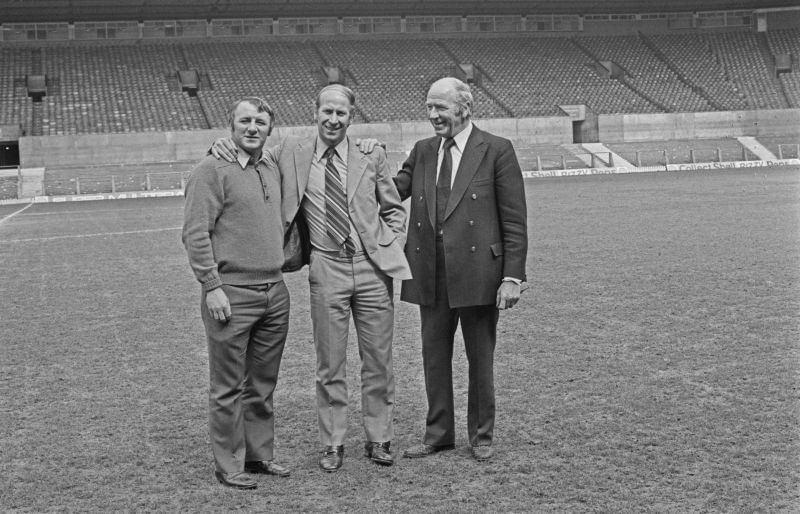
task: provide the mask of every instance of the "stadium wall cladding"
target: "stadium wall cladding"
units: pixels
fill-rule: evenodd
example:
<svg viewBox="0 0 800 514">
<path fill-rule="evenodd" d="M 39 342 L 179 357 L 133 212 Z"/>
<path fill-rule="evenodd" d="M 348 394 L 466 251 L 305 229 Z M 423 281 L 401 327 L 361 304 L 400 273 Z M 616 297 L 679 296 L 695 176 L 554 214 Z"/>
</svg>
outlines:
<svg viewBox="0 0 800 514">
<path fill-rule="evenodd" d="M 38 136 L 21 137 L 19 141 L 20 165 L 21 169 L 66 165 L 135 163 L 196 160 L 201 157 L 215 138 L 227 135 L 227 129 L 214 130 L 90 135 Z M 800 109 L 654 114 L 598 115 L 598 135 L 601 142 L 631 142 L 771 136 L 800 137 Z M 566 116 L 517 119 L 477 119 L 476 124 L 485 129 L 513 140 L 517 144 L 568 144 L 573 142 L 572 120 Z M 409 151 L 415 141 L 433 135 L 428 122 L 356 124 L 348 132 L 355 137 L 370 136 L 386 142 L 388 149 Z M 313 133 L 314 126 L 277 127 L 267 144 L 276 144 L 280 138 L 290 134 Z"/>
</svg>

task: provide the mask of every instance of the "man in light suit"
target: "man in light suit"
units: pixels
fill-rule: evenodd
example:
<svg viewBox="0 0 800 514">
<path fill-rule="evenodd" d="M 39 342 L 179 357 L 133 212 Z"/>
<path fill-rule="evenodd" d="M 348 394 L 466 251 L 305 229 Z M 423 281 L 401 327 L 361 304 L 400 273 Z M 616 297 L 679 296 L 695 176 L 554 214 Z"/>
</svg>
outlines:
<svg viewBox="0 0 800 514">
<path fill-rule="evenodd" d="M 425 457 L 454 447 L 455 438 L 452 375 L 452 356 L 455 331 L 460 321 L 469 365 L 467 429 L 473 457 L 479 461 L 491 459 L 495 411 L 493 359 L 499 310 L 513 307 L 520 298 L 521 284 L 526 279 L 525 266 L 527 251 L 526 201 L 522 174 L 511 142 L 478 129 L 471 121 L 472 97 L 468 86 L 454 77 L 437 80 L 430 88 L 426 103 L 429 119 L 437 136 L 417 142 L 395 179 L 402 199 L 410 198 L 410 215 L 406 254 L 414 277 L 402 283 L 401 299 L 420 306 L 422 346 L 428 409 L 423 443 L 406 449 L 404 456 L 411 458 Z"/>
<path fill-rule="evenodd" d="M 317 135 L 306 138 L 288 136 L 267 155 L 277 164 L 282 180 L 282 212 L 286 231 L 293 222 L 309 232 L 311 247 L 309 275 L 312 324 L 317 357 L 316 390 L 320 437 L 324 448 L 318 463 L 324 471 L 333 472 L 342 467 L 347 420 L 348 395 L 345 372 L 349 321 L 352 311 L 362 362 L 362 419 L 367 441 L 365 445 L 366 456 L 378 464 L 391 465 L 394 459 L 390 449 L 393 431 L 394 380 L 392 360 L 392 347 L 394 317 L 393 279 L 409 279 L 411 275 L 403 250 L 406 215 L 386 161 L 385 151 L 378 146 L 369 154 L 362 153 L 354 140 L 345 135 L 355 112 L 355 96 L 349 88 L 334 83 L 322 89 L 316 100 Z M 342 190 L 335 194 L 345 205 L 337 206 L 330 193 L 338 181 Z M 337 220 L 329 219 L 334 211 L 342 216 Z"/>
</svg>

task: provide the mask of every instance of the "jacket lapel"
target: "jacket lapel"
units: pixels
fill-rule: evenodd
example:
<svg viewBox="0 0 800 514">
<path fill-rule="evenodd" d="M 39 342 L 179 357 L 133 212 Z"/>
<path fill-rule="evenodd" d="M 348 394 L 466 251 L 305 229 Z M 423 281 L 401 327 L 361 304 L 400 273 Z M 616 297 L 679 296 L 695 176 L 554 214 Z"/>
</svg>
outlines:
<svg viewBox="0 0 800 514">
<path fill-rule="evenodd" d="M 367 158 L 358 148 L 352 139 L 348 137 L 347 175 L 346 178 L 346 189 L 347 203 L 350 204 L 354 197 L 359 183 L 365 172 L 367 162 Z"/>
<path fill-rule="evenodd" d="M 309 178 L 311 165 L 314 153 L 315 141 L 314 137 L 299 140 L 293 150 L 294 177 L 288 177 L 288 179 L 294 178 L 297 187 L 296 194 L 297 202 L 292 205 L 285 205 L 284 211 L 287 221 L 291 221 L 295 216 L 304 197 Z"/>
<path fill-rule="evenodd" d="M 441 138 L 435 137 L 429 141 L 429 151 L 424 155 L 425 159 L 424 164 L 424 189 L 427 206 L 427 209 L 432 227 L 436 228 L 436 195 L 437 197 L 436 187 L 438 154 L 439 146 L 441 143 Z"/>
<path fill-rule="evenodd" d="M 467 142 L 458 168 L 448 200 L 447 206 L 444 217 L 445 219 L 450 215 L 461 200 L 464 195 L 482 160 L 487 148 L 481 133 L 474 125 L 473 129 Z"/>
<path fill-rule="evenodd" d="M 298 191 L 298 203 L 302 202 L 308 182 L 315 148 L 315 138 L 308 138 L 300 141 L 294 150 L 295 167 Z"/>
</svg>

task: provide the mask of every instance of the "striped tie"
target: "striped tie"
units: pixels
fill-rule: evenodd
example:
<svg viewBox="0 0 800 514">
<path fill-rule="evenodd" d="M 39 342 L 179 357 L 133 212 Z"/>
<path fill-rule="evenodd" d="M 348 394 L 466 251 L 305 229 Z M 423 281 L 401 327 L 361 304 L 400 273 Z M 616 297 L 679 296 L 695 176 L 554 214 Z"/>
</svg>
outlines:
<svg viewBox="0 0 800 514">
<path fill-rule="evenodd" d="M 329 147 L 322 156 L 327 159 L 325 170 L 325 192 L 326 224 L 327 232 L 339 246 L 343 246 L 345 255 L 352 256 L 355 252 L 355 246 L 350 237 L 350 226 L 345 194 L 340 175 L 335 165 L 334 160 L 335 151 L 333 147 Z"/>
</svg>

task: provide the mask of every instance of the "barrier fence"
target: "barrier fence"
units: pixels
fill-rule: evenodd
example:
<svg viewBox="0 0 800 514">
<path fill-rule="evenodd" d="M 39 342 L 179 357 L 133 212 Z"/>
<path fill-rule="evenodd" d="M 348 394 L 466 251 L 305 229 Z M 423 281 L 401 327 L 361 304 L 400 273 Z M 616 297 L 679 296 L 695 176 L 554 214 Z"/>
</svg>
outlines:
<svg viewBox="0 0 800 514">
<path fill-rule="evenodd" d="M 57 172 L 45 177 L 42 186 L 42 195 L 47 196 L 59 196 L 124 193 L 135 192 L 183 191 L 190 171 L 181 171 L 111 174 L 93 173 L 89 175 L 67 176 L 60 177 Z M 628 151 L 622 150 L 615 153 L 642 170 L 654 167 L 664 170 L 677 166 L 681 169 L 704 169 L 703 165 L 724 165 L 735 162 L 739 168 L 748 162 L 765 162 L 745 147 L 738 149 L 715 147 L 697 147 L 678 152 L 665 149 Z M 534 173 L 530 176 L 543 176 L 540 172 L 582 170 L 596 169 L 598 174 L 604 171 L 611 173 L 622 164 L 615 161 L 613 152 L 541 154 L 522 148 L 517 151 L 523 171 Z M 0 176 L 0 201 L 21 198 L 22 178 L 17 174 Z M 777 145 L 777 158 L 782 161 L 800 159 L 800 143 L 782 143 Z"/>
<path fill-rule="evenodd" d="M 144 191 L 155 191 L 183 189 L 189 174 L 188 170 L 180 172 L 169 172 L 99 176 L 79 176 L 66 178 L 49 178 L 44 181 L 43 188 L 45 196 L 74 195 Z"/>
</svg>

